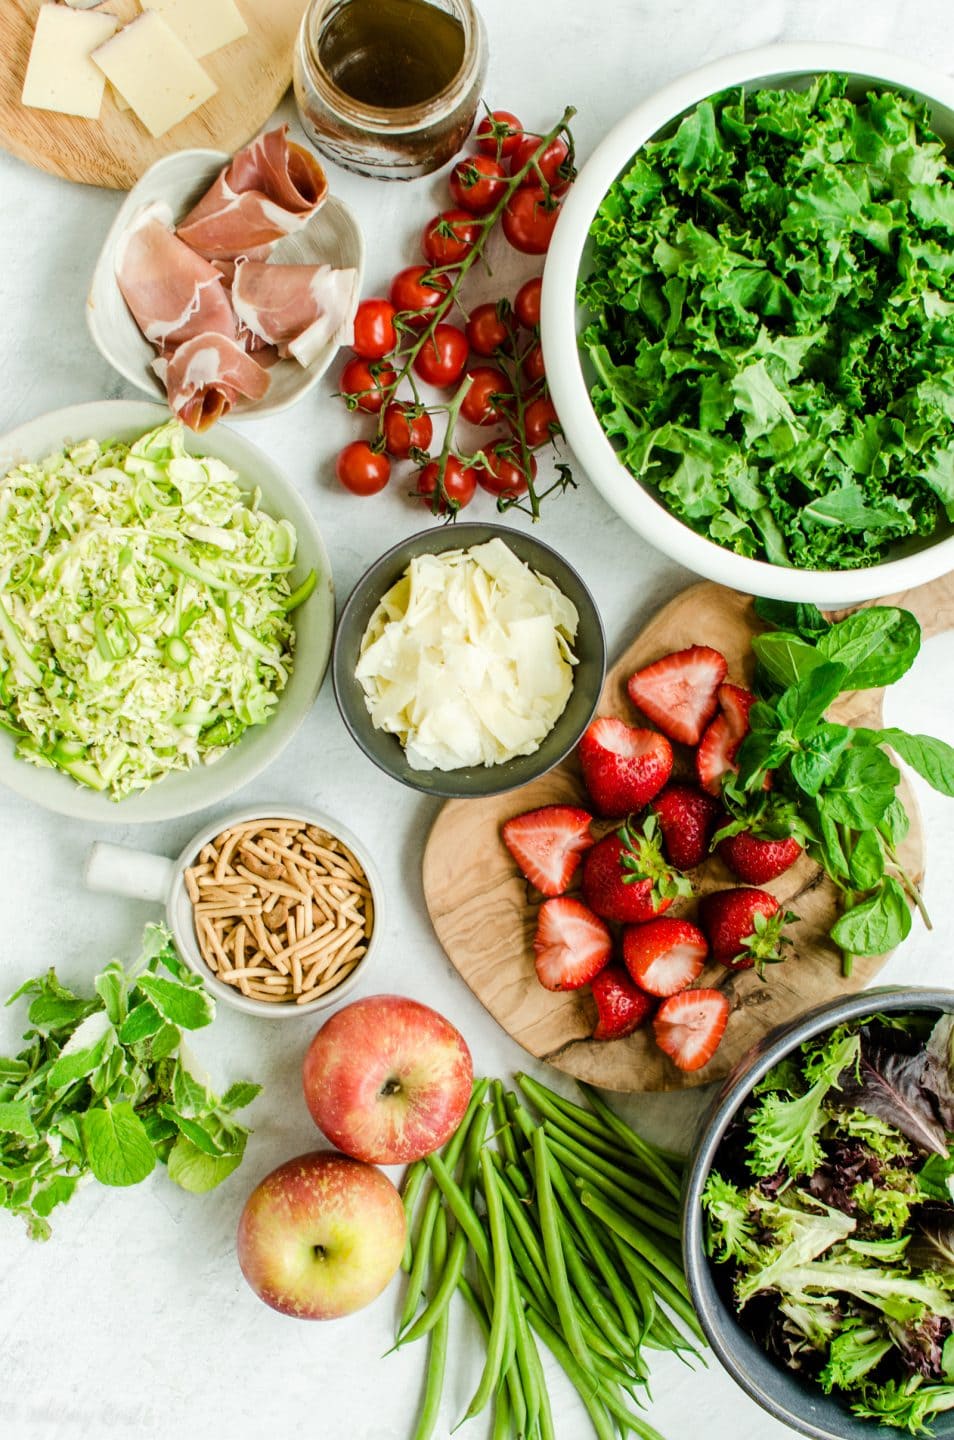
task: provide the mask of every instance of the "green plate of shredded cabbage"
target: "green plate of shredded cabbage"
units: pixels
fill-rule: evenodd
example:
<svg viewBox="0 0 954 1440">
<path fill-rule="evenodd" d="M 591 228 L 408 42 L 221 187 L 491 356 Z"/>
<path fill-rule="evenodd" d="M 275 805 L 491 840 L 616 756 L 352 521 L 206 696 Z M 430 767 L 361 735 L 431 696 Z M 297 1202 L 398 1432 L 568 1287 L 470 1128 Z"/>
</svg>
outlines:
<svg viewBox="0 0 954 1440">
<path fill-rule="evenodd" d="M 319 537 L 302 503 L 260 453 L 234 435 L 199 442 L 220 454 L 190 454 L 182 425 L 170 419 L 130 439 L 84 438 L 11 466 L 0 479 L 0 722 L 18 762 L 52 772 L 110 802 L 133 798 L 176 773 L 211 764 L 225 768 L 221 784 L 178 790 L 165 804 L 139 807 L 141 820 L 197 808 L 233 788 L 270 758 L 260 743 L 240 767 L 226 765 L 242 737 L 270 729 L 287 690 L 297 696 L 280 729 L 288 734 L 313 697 L 326 666 L 333 619 L 331 579 Z M 78 421 L 66 433 L 79 435 L 84 412 L 116 412 L 116 433 L 124 413 L 163 414 L 158 407 L 117 403 L 62 412 Z M 10 452 L 37 447 L 37 422 L 0 444 L 5 469 Z M 308 675 L 293 685 L 300 659 L 300 620 L 308 616 Z M 76 813 L 90 813 L 76 806 L 46 786 L 36 798 Z M 261 477 L 271 492 L 265 505 L 257 482 Z M 21 773 L 16 788 L 34 792 Z M 9 764 L 0 773 L 11 782 Z"/>
</svg>

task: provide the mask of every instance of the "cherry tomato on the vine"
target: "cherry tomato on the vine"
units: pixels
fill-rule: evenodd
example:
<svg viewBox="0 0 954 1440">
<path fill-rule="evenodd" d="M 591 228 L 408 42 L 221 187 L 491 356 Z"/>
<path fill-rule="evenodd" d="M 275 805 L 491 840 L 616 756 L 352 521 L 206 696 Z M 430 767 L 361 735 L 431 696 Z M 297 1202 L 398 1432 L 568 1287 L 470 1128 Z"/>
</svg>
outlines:
<svg viewBox="0 0 954 1440">
<path fill-rule="evenodd" d="M 520 324 L 528 329 L 533 329 L 539 326 L 540 320 L 540 307 L 542 287 L 542 277 L 536 276 L 520 287 L 514 299 L 513 306 L 514 311 Z"/>
<path fill-rule="evenodd" d="M 352 348 L 357 356 L 368 361 L 380 360 L 392 352 L 397 342 L 397 336 L 393 322 L 396 309 L 388 299 L 373 297 L 360 302 L 355 315 Z"/>
<path fill-rule="evenodd" d="M 549 199 L 541 188 L 520 186 L 511 196 L 504 209 L 502 219 L 503 231 L 510 244 L 520 252 L 530 254 L 544 254 L 548 248 L 559 213 L 560 207 Z"/>
<path fill-rule="evenodd" d="M 478 469 L 477 477 L 479 485 L 487 492 L 499 497 L 514 498 L 524 493 L 528 488 L 528 477 L 521 464 L 511 449 L 501 451 L 491 450 L 487 455 L 487 463 Z M 530 478 L 536 478 L 537 466 L 534 456 L 530 456 Z"/>
<path fill-rule="evenodd" d="M 541 186 L 541 176 L 555 194 L 562 194 L 568 189 L 572 179 L 568 145 L 561 137 L 554 137 L 542 151 L 522 182 L 521 186 Z M 542 143 L 542 136 L 524 136 L 518 143 L 510 157 L 510 173 L 515 176 L 531 159 Z"/>
<path fill-rule="evenodd" d="M 489 301 L 475 307 L 471 313 L 466 326 L 466 332 L 471 348 L 475 353 L 484 357 L 488 357 L 505 344 L 508 338 L 507 328 L 499 314 L 497 304 Z"/>
<path fill-rule="evenodd" d="M 385 446 L 388 453 L 399 460 L 408 458 L 412 450 L 426 452 L 433 438 L 433 427 L 431 416 L 414 405 L 406 402 L 392 401 L 385 409 L 383 427 Z"/>
<path fill-rule="evenodd" d="M 461 415 L 472 424 L 482 426 L 497 424 L 506 418 L 506 402 L 510 395 L 510 383 L 501 371 L 493 367 L 479 366 L 470 371 L 471 383 L 461 403 Z"/>
<path fill-rule="evenodd" d="M 483 118 L 478 125 L 476 133 L 476 144 L 480 153 L 492 157 L 507 157 L 511 155 L 523 136 L 522 122 L 511 112 L 499 108 Z"/>
<path fill-rule="evenodd" d="M 344 447 L 337 457 L 335 471 L 340 484 L 355 495 L 367 496 L 380 492 L 387 484 L 390 477 L 390 462 L 385 454 L 373 450 L 366 441 L 354 441 Z"/>
<path fill-rule="evenodd" d="M 414 328 L 423 328 L 447 303 L 447 297 L 451 282 L 446 275 L 431 275 L 428 266 L 418 265 L 404 268 L 393 277 L 389 292 L 390 300 L 405 321 Z"/>
<path fill-rule="evenodd" d="M 439 323 L 420 349 L 413 363 L 415 372 L 424 381 L 438 388 L 446 388 L 456 385 L 463 375 L 469 353 L 467 338 L 461 330 L 451 324 Z"/>
<path fill-rule="evenodd" d="M 421 247 L 425 259 L 432 265 L 441 267 L 461 264 L 474 247 L 480 233 L 480 227 L 474 215 L 464 209 L 448 209 L 429 220 L 422 234 Z"/>
<path fill-rule="evenodd" d="M 478 472 L 472 467 L 465 467 L 455 455 L 448 455 L 444 464 L 443 483 L 443 493 L 438 502 L 437 513 L 445 514 L 449 507 L 453 511 L 463 508 L 473 499 L 478 481 Z M 428 508 L 434 509 L 434 497 L 439 488 L 440 461 L 430 461 L 419 473 L 417 479 L 417 492 Z"/>
<path fill-rule="evenodd" d="M 559 432 L 559 423 L 556 411 L 550 398 L 546 396 L 540 396 L 529 403 L 524 411 L 523 418 L 523 432 L 530 449 L 536 449 L 552 440 L 555 433 Z"/>
<path fill-rule="evenodd" d="M 380 364 L 371 365 L 367 360 L 356 357 L 345 365 L 339 381 L 340 389 L 344 395 L 353 397 L 358 408 L 369 413 L 378 413 L 387 397 L 385 392 L 397 381 L 397 374 L 390 365 Z"/>
<path fill-rule="evenodd" d="M 491 211 L 502 197 L 507 183 L 504 168 L 498 161 L 482 154 L 461 158 L 455 165 L 449 178 L 449 190 L 454 203 L 475 215 L 483 215 Z"/>
<path fill-rule="evenodd" d="M 521 372 L 523 380 L 530 385 L 534 385 L 545 378 L 544 359 L 541 345 L 538 343 L 533 345 L 523 358 Z"/>
</svg>

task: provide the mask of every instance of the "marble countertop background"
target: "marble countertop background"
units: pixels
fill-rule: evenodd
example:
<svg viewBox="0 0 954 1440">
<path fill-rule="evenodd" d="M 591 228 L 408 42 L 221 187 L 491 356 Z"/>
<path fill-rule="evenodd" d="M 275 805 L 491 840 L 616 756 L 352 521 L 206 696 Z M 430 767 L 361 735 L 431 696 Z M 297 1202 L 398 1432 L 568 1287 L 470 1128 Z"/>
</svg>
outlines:
<svg viewBox="0 0 954 1440">
<path fill-rule="evenodd" d="M 3 1435 L 9 1440 L 134 1440 L 177 1434 L 239 1440 L 289 1433 L 329 1440 L 398 1440 L 410 1434 L 423 1376 L 423 1346 L 381 1359 L 391 1342 L 397 1291 L 354 1317 L 326 1326 L 292 1321 L 262 1307 L 241 1278 L 234 1255 L 234 1226 L 248 1190 L 273 1166 L 319 1140 L 299 1093 L 299 1066 L 315 1022 L 265 1023 L 221 1008 L 214 1027 L 194 1044 L 220 1086 L 248 1076 L 265 1085 L 248 1118 L 255 1129 L 243 1167 L 213 1194 L 194 1198 L 173 1187 L 161 1172 L 125 1194 L 91 1185 L 54 1218 L 54 1237 L 45 1245 L 31 1244 L 16 1222 L 0 1213 L 0 1337 Z M 572 102 L 580 162 L 628 109 L 674 76 L 729 52 L 780 41 L 854 40 L 954 69 L 954 29 L 945 0 L 900 5 L 891 0 L 600 0 L 599 6 L 560 0 L 480 0 L 492 48 L 486 98 L 543 130 Z M 0 154 L 0 433 L 40 413 L 74 402 L 134 394 L 97 353 L 86 333 L 82 303 L 99 247 L 121 199 L 116 193 L 69 185 Z M 373 848 L 388 894 L 387 933 L 370 987 L 413 995 L 443 1010 L 468 1036 L 480 1072 L 507 1075 L 528 1062 L 458 979 L 429 928 L 421 892 L 420 859 L 436 805 L 389 782 L 354 746 L 337 716 L 329 681 L 298 735 L 274 766 L 235 798 L 238 804 L 304 799 L 341 818 Z M 95 827 L 49 815 L 5 790 L 0 796 L 0 993 L 53 964 L 66 982 L 83 980 L 112 955 L 131 956 L 153 906 L 86 893 L 80 878 L 86 849 L 95 837 L 175 854 L 207 816 L 142 827 Z M 363 427 L 330 397 L 338 366 L 295 410 L 242 428 L 274 457 L 308 499 L 331 551 L 340 603 L 364 568 L 387 547 L 427 521 L 397 486 L 369 501 L 354 500 L 335 485 L 333 455 Z M 579 489 L 548 504 L 540 535 L 583 571 L 601 607 L 611 654 L 693 577 L 640 542 L 593 491 L 578 466 Z M 712 1440 L 782 1440 L 787 1431 L 756 1408 L 715 1366 L 694 1372 L 665 1356 L 654 1362 L 652 1422 L 671 1440 L 702 1423 Z M 365 294 L 383 290 L 392 272 L 416 261 L 417 231 L 446 200 L 440 177 L 389 187 L 330 168 L 331 185 L 358 213 L 369 245 Z M 885 982 L 950 983 L 954 928 L 950 901 L 954 808 L 918 784 L 928 839 L 927 901 L 935 922 L 933 934 L 919 926 L 882 975 Z M 953 739 L 954 638 L 933 639 L 893 697 L 887 722 Z M 706 1092 L 625 1101 L 625 1113 L 671 1145 L 687 1145 Z M 462 1309 L 454 1321 L 450 1375 L 438 1435 L 446 1436 L 465 1408 L 481 1364 L 475 1335 Z M 558 1440 L 584 1440 L 593 1432 L 576 1396 L 547 1355 Z M 513 267 L 502 254 L 482 299 L 506 291 Z M 21 1013 L 0 1012 L 0 1046 L 15 1046 Z M 489 497 L 480 497 L 468 514 L 493 518 Z M 490 1431 L 484 1416 L 465 1432 L 479 1440 Z"/>
</svg>

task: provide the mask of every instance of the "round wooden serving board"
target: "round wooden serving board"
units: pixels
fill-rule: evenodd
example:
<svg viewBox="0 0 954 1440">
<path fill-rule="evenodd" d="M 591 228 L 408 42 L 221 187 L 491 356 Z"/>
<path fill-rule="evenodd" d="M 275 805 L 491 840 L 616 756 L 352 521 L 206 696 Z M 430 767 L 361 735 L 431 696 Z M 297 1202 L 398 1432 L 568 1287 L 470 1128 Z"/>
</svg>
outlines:
<svg viewBox="0 0 954 1440">
<path fill-rule="evenodd" d="M 128 190 L 157 159 L 174 151 L 196 147 L 234 152 L 262 128 L 291 82 L 294 41 L 308 0 L 236 0 L 249 33 L 200 61 L 219 88 L 205 105 L 156 140 L 130 110 L 120 111 L 110 86 L 106 86 L 99 120 L 90 120 L 24 107 L 20 98 L 37 15 L 43 0 L 2 0 L 0 7 L 0 51 L 5 59 L 0 69 L 0 145 L 23 160 L 71 181 Z M 107 0 L 103 7 L 127 22 L 140 12 L 135 0 Z"/>
<path fill-rule="evenodd" d="M 827 938 L 836 913 L 835 888 L 806 857 L 767 887 L 800 919 L 788 928 L 794 942 L 783 965 L 772 967 L 764 982 L 752 971 L 734 974 L 717 965 L 708 966 L 698 984 L 723 989 L 733 1005 L 725 1036 L 713 1060 L 699 1071 L 683 1075 L 655 1045 L 650 1026 L 616 1042 L 590 1040 L 597 1013 L 588 989 L 554 994 L 536 981 L 532 944 L 538 906 L 499 837 L 502 823 L 513 815 L 552 803 L 588 804 L 574 755 L 567 761 L 520 790 L 482 800 L 449 801 L 442 809 L 430 833 L 423 864 L 424 895 L 435 930 L 453 965 L 501 1026 L 529 1052 L 570 1074 L 604 1088 L 623 1092 L 672 1090 L 719 1080 L 769 1029 L 840 993 L 864 988 L 889 957 L 856 958 L 850 979 L 841 975 L 840 956 Z M 632 672 L 669 652 L 697 643 L 712 645 L 727 656 L 730 679 L 749 684 L 753 667 L 750 639 L 762 627 L 749 597 L 707 582 L 691 587 L 662 609 L 628 648 L 608 674 L 597 713 L 617 715 L 632 723 L 637 717 L 624 687 Z M 907 607 L 919 618 L 925 637 L 954 625 L 954 573 L 926 586 L 879 602 Z M 846 696 L 831 710 L 834 717 L 853 726 L 881 726 L 883 690 L 869 690 Z M 906 870 L 920 882 L 924 871 L 924 838 L 914 795 L 904 781 L 901 790 L 912 825 L 901 853 Z M 691 877 L 699 894 L 738 883 L 716 856 Z M 677 901 L 672 912 L 693 914 L 696 901 Z M 677 746 L 677 772 L 689 753 Z"/>
</svg>

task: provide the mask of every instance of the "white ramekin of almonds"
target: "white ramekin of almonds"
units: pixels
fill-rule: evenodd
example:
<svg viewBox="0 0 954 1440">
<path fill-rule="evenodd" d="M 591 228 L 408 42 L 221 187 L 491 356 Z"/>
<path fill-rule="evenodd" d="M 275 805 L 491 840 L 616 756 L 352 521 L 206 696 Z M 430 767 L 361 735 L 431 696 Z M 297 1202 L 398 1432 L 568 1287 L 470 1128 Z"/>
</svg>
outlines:
<svg viewBox="0 0 954 1440">
<path fill-rule="evenodd" d="M 381 884 L 374 862 L 360 841 L 339 822 L 310 807 L 280 803 L 232 813 L 215 821 L 193 837 L 176 860 L 139 850 L 96 842 L 89 851 L 85 875 L 88 887 L 146 900 L 165 901 L 167 921 L 182 957 L 216 998 L 250 1014 L 276 1019 L 311 1013 L 342 1001 L 364 978 L 381 930 Z"/>
</svg>

